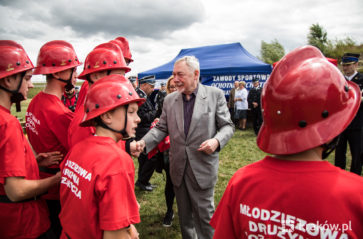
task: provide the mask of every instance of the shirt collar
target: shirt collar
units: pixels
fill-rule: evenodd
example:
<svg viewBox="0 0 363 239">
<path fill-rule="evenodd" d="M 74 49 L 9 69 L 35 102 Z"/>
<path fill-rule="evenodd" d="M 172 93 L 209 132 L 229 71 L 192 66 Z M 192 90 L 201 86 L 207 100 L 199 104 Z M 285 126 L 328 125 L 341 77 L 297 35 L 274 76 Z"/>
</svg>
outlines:
<svg viewBox="0 0 363 239">
<path fill-rule="evenodd" d="M 353 74 L 350 76 L 345 76 L 347 80 L 351 81 L 356 75 L 358 72 L 356 71 L 355 70 L 354 74 Z"/>
<path fill-rule="evenodd" d="M 190 95 L 191 97 L 195 97 L 197 94 L 199 86 L 199 83 L 196 88 Z M 187 101 L 186 96 L 186 94 L 182 93 L 183 100 L 186 101 Z"/>
</svg>

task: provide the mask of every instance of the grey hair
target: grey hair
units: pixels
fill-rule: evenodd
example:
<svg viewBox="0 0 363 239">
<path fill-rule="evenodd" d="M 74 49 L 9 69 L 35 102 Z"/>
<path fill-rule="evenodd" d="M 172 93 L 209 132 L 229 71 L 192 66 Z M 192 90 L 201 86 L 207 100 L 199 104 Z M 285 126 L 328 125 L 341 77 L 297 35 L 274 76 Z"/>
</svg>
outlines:
<svg viewBox="0 0 363 239">
<path fill-rule="evenodd" d="M 199 73 L 200 71 L 200 67 L 199 60 L 194 56 L 184 56 L 184 57 L 177 59 L 174 64 L 176 64 L 180 62 L 183 62 L 183 60 L 192 71 L 198 70 Z"/>
</svg>

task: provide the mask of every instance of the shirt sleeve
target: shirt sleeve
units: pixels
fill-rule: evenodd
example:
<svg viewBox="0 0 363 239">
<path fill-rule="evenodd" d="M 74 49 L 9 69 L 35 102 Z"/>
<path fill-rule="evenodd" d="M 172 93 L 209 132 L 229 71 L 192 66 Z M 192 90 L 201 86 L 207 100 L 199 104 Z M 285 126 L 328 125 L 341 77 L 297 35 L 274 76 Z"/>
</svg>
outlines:
<svg viewBox="0 0 363 239">
<path fill-rule="evenodd" d="M 5 177 L 26 177 L 25 154 L 25 148 L 23 144 L 23 137 L 21 129 L 19 122 L 15 121 L 10 121 L 6 124 L 0 125 L 0 130 L 1 134 L 0 141 L 0 183 L 3 184 L 5 183 Z"/>
<path fill-rule="evenodd" d="M 120 229 L 126 227 L 131 224 L 134 224 L 140 222 L 138 207 L 134 191 L 133 184 L 129 179 L 130 177 L 124 172 L 118 174 L 105 177 L 105 178 L 97 180 L 96 185 L 96 193 L 99 199 L 98 206 L 99 204 L 99 214 L 100 228 L 103 230 L 115 230 Z"/>
<path fill-rule="evenodd" d="M 210 224 L 215 230 L 213 239 L 237 238 L 233 226 L 234 224 L 231 211 L 229 204 L 230 200 L 230 187 L 228 186 L 220 202 L 219 203 L 217 208 L 210 222 Z"/>
</svg>

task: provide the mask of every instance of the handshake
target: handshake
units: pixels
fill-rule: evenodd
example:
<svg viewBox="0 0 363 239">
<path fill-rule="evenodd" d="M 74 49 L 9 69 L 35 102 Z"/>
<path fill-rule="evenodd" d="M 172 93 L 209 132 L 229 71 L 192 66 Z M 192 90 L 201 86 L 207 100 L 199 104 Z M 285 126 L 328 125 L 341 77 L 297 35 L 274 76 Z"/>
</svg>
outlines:
<svg viewBox="0 0 363 239">
<path fill-rule="evenodd" d="M 145 141 L 141 139 L 142 140 L 136 141 L 135 140 L 130 143 L 130 151 L 131 155 L 135 157 L 139 157 L 140 153 L 142 153 L 144 151 L 145 145 Z"/>
</svg>

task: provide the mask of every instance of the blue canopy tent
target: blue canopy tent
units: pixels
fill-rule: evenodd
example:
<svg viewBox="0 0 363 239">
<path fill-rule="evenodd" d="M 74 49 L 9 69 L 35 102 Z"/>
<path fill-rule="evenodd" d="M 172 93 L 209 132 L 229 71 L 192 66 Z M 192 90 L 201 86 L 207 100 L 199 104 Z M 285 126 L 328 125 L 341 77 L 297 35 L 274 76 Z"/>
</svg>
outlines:
<svg viewBox="0 0 363 239">
<path fill-rule="evenodd" d="M 154 75 L 157 80 L 166 80 L 172 73 L 173 67 L 176 60 L 184 56 L 192 55 L 199 59 L 200 63 L 201 84 L 215 86 L 224 90 L 226 96 L 228 97 L 230 89 L 234 87 L 234 81 L 238 80 L 239 81 L 244 80 L 247 84 L 247 89 L 252 87 L 251 81 L 253 77 L 259 78 L 262 85 L 268 78 L 272 70 L 271 65 L 264 63 L 245 50 L 240 43 L 233 43 L 229 44 L 225 44 L 192 48 L 186 49 L 182 49 L 176 57 L 171 61 L 165 64 L 147 71 L 138 74 L 139 79 L 148 75 Z"/>
</svg>

